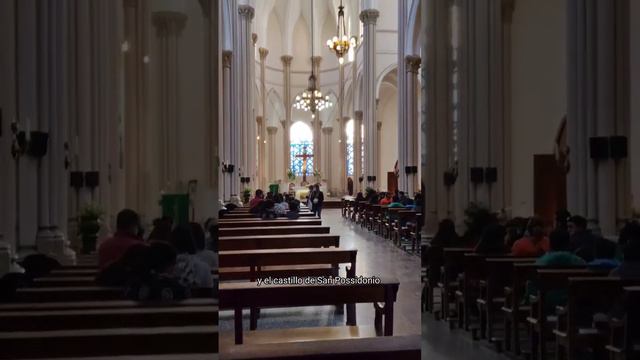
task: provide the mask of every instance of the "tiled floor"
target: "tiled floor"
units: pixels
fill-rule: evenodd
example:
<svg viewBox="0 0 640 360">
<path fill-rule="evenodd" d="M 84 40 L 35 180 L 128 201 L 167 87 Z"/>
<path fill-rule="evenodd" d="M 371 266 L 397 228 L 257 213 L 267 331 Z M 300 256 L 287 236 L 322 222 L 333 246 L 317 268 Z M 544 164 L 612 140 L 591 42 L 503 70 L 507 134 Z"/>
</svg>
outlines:
<svg viewBox="0 0 640 360">
<path fill-rule="evenodd" d="M 415 255 L 410 255 L 394 246 L 391 242 L 380 237 L 342 218 L 339 209 L 328 209 L 323 212 L 323 225 L 330 226 L 332 234 L 339 234 L 341 247 L 350 249 L 354 248 L 358 250 L 357 261 L 357 274 L 364 276 L 376 276 L 389 279 L 397 279 L 400 284 L 397 300 L 394 309 L 394 334 L 401 335 L 420 334 L 420 297 L 421 293 L 420 274 L 420 258 Z M 345 321 L 344 315 L 335 313 L 335 308 L 331 306 L 318 307 L 262 310 L 258 329 L 312 326 L 343 325 Z M 374 312 L 372 304 L 357 304 L 357 319 L 358 325 L 373 325 L 374 317 Z M 220 313 L 220 331 L 229 331 L 233 329 L 233 314 L 229 310 Z M 248 329 L 248 312 L 245 312 L 244 326 Z"/>
</svg>

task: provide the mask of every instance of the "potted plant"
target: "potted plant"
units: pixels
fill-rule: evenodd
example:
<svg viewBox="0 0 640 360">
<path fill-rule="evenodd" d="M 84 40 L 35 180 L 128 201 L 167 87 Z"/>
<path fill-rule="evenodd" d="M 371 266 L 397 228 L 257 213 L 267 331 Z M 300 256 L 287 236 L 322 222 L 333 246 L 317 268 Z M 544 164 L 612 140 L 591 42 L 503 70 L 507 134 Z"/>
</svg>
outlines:
<svg viewBox="0 0 640 360">
<path fill-rule="evenodd" d="M 82 254 L 88 254 L 94 252 L 96 249 L 96 244 L 100 227 L 100 223 L 105 212 L 96 204 L 89 204 L 80 211 L 78 218 L 78 226 L 79 232 L 82 242 Z"/>
<path fill-rule="evenodd" d="M 287 169 L 287 176 L 288 180 L 292 182 L 296 180 L 296 176 L 294 172 L 293 172 L 291 168 Z"/>
<path fill-rule="evenodd" d="M 245 188 L 242 193 L 243 195 L 243 201 L 245 204 L 249 203 L 250 198 L 252 190 L 249 188 Z"/>
</svg>

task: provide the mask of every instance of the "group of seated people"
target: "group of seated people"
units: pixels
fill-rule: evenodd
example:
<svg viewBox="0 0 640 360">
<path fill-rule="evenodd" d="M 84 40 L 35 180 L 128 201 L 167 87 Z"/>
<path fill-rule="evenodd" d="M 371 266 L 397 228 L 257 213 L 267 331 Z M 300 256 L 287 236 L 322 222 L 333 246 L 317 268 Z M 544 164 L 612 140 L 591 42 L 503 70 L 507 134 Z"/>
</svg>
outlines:
<svg viewBox="0 0 640 360">
<path fill-rule="evenodd" d="M 567 267 L 584 265 L 591 269 L 608 272 L 613 276 L 628 279 L 640 278 L 640 223 L 633 221 L 628 222 L 621 230 L 617 244 L 593 233 L 587 229 L 587 220 L 580 215 L 568 216 L 557 220 L 555 228 L 547 236 L 542 220 L 536 217 L 528 219 L 515 218 L 503 224 L 497 217 L 488 217 L 481 231 L 468 232 L 463 236 L 458 236 L 454 222 L 446 218 L 440 222 L 438 230 L 431 243 L 432 246 L 447 247 L 466 247 L 473 248 L 473 252 L 486 255 L 511 255 L 517 257 L 537 258 L 534 264 L 551 267 Z M 549 299 L 549 309 L 561 303 L 561 299 L 557 297 Z M 529 294 L 535 291 L 535 287 L 528 286 Z"/>
<path fill-rule="evenodd" d="M 262 189 L 257 189 L 254 196 L 249 203 L 250 213 L 263 219 L 274 219 L 280 217 L 286 217 L 290 219 L 296 219 L 299 217 L 300 203 L 294 196 L 287 194 L 282 194 L 269 192 L 265 194 Z M 232 203 L 228 203 L 224 205 L 224 209 L 219 213 L 221 219 L 227 214 L 239 206 Z"/>
<path fill-rule="evenodd" d="M 392 208 L 405 208 L 414 209 L 418 211 L 422 209 L 423 202 L 422 201 L 422 196 L 420 192 L 416 193 L 415 197 L 413 200 L 402 191 L 388 192 L 379 192 L 369 189 L 364 196 L 362 192 L 359 192 L 356 196 L 356 202 L 367 202 L 373 205 L 386 205 Z"/>
<path fill-rule="evenodd" d="M 100 285 L 125 287 L 127 297 L 137 300 L 169 300 L 189 297 L 191 289 L 214 288 L 214 278 L 212 274 L 218 267 L 216 251 L 217 230 L 216 226 L 208 226 L 208 235 L 204 231 L 203 226 L 198 223 L 179 224 L 174 226 L 172 219 L 165 217 L 154 221 L 154 227 L 149 236 L 145 238 L 139 215 L 134 210 L 124 209 L 117 214 L 117 230 L 114 235 L 101 241 L 98 248 L 98 262 L 99 272 L 95 281 Z"/>
</svg>

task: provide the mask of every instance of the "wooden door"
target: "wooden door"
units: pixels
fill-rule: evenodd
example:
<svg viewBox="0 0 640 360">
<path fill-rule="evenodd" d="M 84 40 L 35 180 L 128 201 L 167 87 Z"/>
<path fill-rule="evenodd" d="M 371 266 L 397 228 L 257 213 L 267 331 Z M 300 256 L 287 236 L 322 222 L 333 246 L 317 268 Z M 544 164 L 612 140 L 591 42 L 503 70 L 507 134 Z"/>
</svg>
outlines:
<svg viewBox="0 0 640 360">
<path fill-rule="evenodd" d="M 395 172 L 388 172 L 387 175 L 387 182 L 388 186 L 387 187 L 387 191 L 393 193 L 398 189 L 398 185 L 397 178 L 395 174 Z"/>
<path fill-rule="evenodd" d="M 535 214 L 541 217 L 547 226 L 553 226 L 557 210 L 566 209 L 567 204 L 566 197 L 566 174 L 561 166 L 559 166 L 553 154 L 538 154 L 534 156 L 534 210 Z"/>
</svg>

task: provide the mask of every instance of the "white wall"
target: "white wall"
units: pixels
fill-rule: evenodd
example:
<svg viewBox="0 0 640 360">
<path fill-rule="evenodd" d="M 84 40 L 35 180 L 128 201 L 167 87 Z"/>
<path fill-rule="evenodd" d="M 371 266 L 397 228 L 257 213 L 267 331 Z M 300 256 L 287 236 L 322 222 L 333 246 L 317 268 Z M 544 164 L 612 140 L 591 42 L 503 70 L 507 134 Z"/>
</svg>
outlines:
<svg viewBox="0 0 640 360">
<path fill-rule="evenodd" d="M 636 212 L 640 212 L 640 100 L 640 61 L 640 1 L 632 0 L 630 4 L 630 74 L 629 78 L 631 83 L 630 93 L 631 105 L 630 123 L 631 127 L 629 143 L 630 143 L 631 179 L 632 206 Z"/>
<path fill-rule="evenodd" d="M 512 29 L 512 113 L 512 136 L 511 140 L 512 162 L 512 210 L 514 216 L 527 216 L 533 213 L 534 199 L 533 154 L 552 154 L 555 134 L 566 111 L 566 0 L 517 0 L 515 4 Z"/>
<path fill-rule="evenodd" d="M 380 171 L 379 178 L 379 190 L 385 191 L 388 189 L 387 174 L 389 171 L 393 171 L 395 163 L 398 159 L 398 114 L 397 110 L 398 102 L 398 93 L 396 88 L 388 83 L 384 83 L 380 91 L 379 103 L 377 115 L 377 120 L 382 123 L 381 134 L 379 167 Z"/>
</svg>

